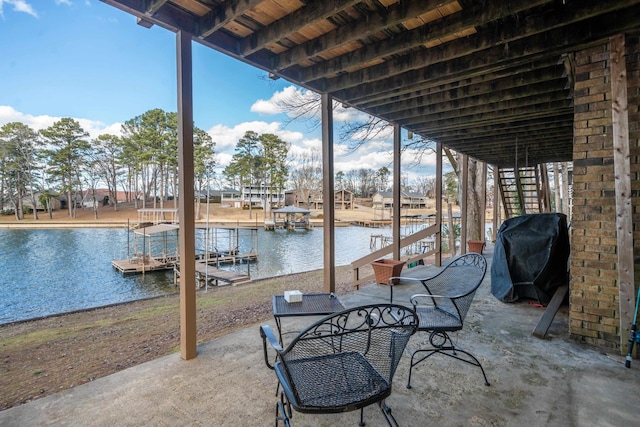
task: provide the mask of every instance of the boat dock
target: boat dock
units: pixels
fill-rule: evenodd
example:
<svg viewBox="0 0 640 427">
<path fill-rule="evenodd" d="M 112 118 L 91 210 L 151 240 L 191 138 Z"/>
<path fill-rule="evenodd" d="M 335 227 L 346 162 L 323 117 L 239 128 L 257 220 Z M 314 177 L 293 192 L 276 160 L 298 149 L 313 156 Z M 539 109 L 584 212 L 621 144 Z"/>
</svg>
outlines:
<svg viewBox="0 0 640 427">
<path fill-rule="evenodd" d="M 148 272 L 167 270 L 174 270 L 175 283 L 178 283 L 180 261 L 177 216 L 177 209 L 139 209 L 138 214 L 138 224 L 129 229 L 134 238 L 131 245 L 127 235 L 127 255 L 112 261 L 112 266 L 124 275 L 133 274 L 144 274 Z M 257 227 L 242 227 L 243 231 L 247 229 L 255 240 L 252 248 L 246 253 L 240 253 L 239 231 L 241 227 L 210 227 L 209 224 L 196 224 L 196 251 L 195 255 L 196 273 L 196 283 L 200 286 L 210 283 L 217 285 L 221 282 L 228 284 L 235 284 L 250 280 L 249 273 L 245 274 L 219 269 L 220 264 L 229 264 L 248 263 L 257 261 L 258 255 L 254 248 L 257 248 Z"/>
<path fill-rule="evenodd" d="M 231 255 L 215 258 L 210 258 L 209 265 L 203 260 L 196 261 L 196 282 L 200 288 L 208 282 L 218 287 L 220 281 L 233 285 L 251 280 L 249 275 L 232 271 L 224 270 L 215 267 L 221 263 L 235 263 L 240 259 L 248 261 L 257 259 L 257 254 L 247 254 L 243 255 Z M 157 259 L 146 256 L 142 258 L 135 258 L 124 260 L 116 260 L 112 261 L 112 265 L 124 275 L 166 270 L 174 269 L 176 277 L 179 278 L 178 259 Z"/>
<path fill-rule="evenodd" d="M 392 220 L 370 220 L 367 219 L 363 220 L 356 220 L 352 221 L 352 224 L 357 226 L 373 228 L 390 227 L 392 223 Z"/>
<path fill-rule="evenodd" d="M 148 255 L 142 256 L 135 256 L 131 258 L 122 260 L 113 260 L 112 263 L 113 267 L 120 271 L 123 275 L 134 274 L 172 269 L 177 261 L 176 257 L 152 257 Z"/>
<path fill-rule="evenodd" d="M 244 282 L 251 280 L 249 275 L 248 275 L 232 271 L 224 270 L 219 269 L 211 265 L 207 265 L 206 261 L 198 261 L 196 264 L 196 281 L 201 288 L 207 281 L 218 287 L 220 281 L 233 285 Z"/>
<path fill-rule="evenodd" d="M 297 229 L 301 229 L 312 230 L 314 227 L 310 219 L 310 211 L 305 209 L 300 208 L 293 206 L 285 206 L 284 208 L 273 210 L 273 221 L 264 221 L 264 226 L 265 230 L 272 231 L 279 229 L 285 229 L 290 231 L 294 231 Z"/>
<path fill-rule="evenodd" d="M 150 272 L 155 271 L 170 270 L 179 264 L 178 257 L 150 257 L 148 254 L 143 256 L 134 256 L 133 258 L 120 260 L 113 260 L 112 265 L 124 275 Z M 211 269 L 216 269 L 219 264 L 231 264 L 235 265 L 239 262 L 249 262 L 256 261 L 258 257 L 258 253 L 249 253 L 245 254 L 229 253 L 223 254 L 209 253 L 209 265 Z M 200 264 L 205 265 L 204 256 L 197 254 L 196 267 Z"/>
</svg>

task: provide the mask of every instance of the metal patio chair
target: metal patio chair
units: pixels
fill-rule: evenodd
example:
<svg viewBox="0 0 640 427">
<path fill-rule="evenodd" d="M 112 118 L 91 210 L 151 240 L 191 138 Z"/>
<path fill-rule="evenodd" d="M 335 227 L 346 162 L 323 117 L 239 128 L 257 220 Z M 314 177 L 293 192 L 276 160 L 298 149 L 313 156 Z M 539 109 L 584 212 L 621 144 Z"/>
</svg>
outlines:
<svg viewBox="0 0 640 427">
<path fill-rule="evenodd" d="M 274 369 L 282 389 L 276 408 L 276 427 L 281 421 L 289 427 L 293 409 L 302 413 L 339 413 L 360 409 L 360 426 L 364 425 L 364 407 L 377 403 L 389 425 L 394 427 L 398 425 L 385 401 L 392 391 L 392 379 L 410 336 L 417 330 L 418 318 L 412 309 L 401 305 L 377 304 L 351 308 L 325 317 L 309 326 L 299 333 L 284 350 L 269 325 L 261 325 L 260 332 L 263 342 L 265 362 L 269 368 Z M 275 365 L 271 366 L 267 342 L 277 354 Z"/>
<path fill-rule="evenodd" d="M 463 349 L 451 338 L 450 333 L 462 330 L 465 318 L 478 288 L 482 282 L 486 273 L 487 263 L 483 255 L 476 253 L 467 253 L 455 258 L 434 276 L 426 278 L 401 277 L 401 281 L 420 281 L 427 293 L 411 295 L 410 301 L 419 317 L 418 332 L 424 332 L 429 334 L 429 343 L 426 347 L 417 349 L 412 353 L 407 388 L 411 388 L 411 376 L 414 367 L 434 354 L 442 354 L 475 366 L 480 367 L 486 386 L 490 385 L 484 370 L 479 360 L 471 353 Z M 393 301 L 393 285 L 391 278 L 389 282 L 391 289 L 391 301 Z"/>
</svg>

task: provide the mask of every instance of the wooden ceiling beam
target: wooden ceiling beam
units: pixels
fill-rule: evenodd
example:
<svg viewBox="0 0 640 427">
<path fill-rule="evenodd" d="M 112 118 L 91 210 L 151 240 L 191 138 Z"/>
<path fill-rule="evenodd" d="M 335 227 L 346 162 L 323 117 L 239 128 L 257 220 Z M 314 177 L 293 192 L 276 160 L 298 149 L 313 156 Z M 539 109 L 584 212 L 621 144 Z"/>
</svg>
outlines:
<svg viewBox="0 0 640 427">
<path fill-rule="evenodd" d="M 533 120 L 548 120 L 553 117 L 545 113 L 536 113 L 526 112 L 528 113 L 506 117 L 486 117 L 485 120 L 477 120 L 473 123 L 469 124 L 468 129 L 485 126 L 491 126 L 502 127 L 501 131 L 495 133 L 508 132 L 511 123 L 528 119 Z M 426 138 L 443 133 L 447 131 L 454 131 L 463 127 L 460 122 L 449 125 L 431 126 L 427 124 L 422 124 L 414 126 L 406 126 L 406 129 L 412 129 L 416 133 Z M 554 115 L 561 116 L 568 114 L 566 110 L 557 110 Z"/>
<path fill-rule="evenodd" d="M 169 2 L 164 2 L 156 11 L 152 3 L 147 0 L 100 0 L 105 3 L 131 14 L 142 20 L 141 25 L 148 27 L 152 25 L 156 25 L 174 32 L 181 30 L 189 33 L 194 34 L 196 22 L 193 15 Z M 148 14 L 148 11 L 154 9 L 153 15 Z"/>
<path fill-rule="evenodd" d="M 272 64 L 273 68 L 280 71 L 295 65 L 300 62 L 345 45 L 357 40 L 365 39 L 379 32 L 391 27 L 396 26 L 409 19 L 433 10 L 443 4 L 442 0 L 422 0 L 424 1 L 410 2 L 402 1 L 389 6 L 384 13 L 374 13 L 348 25 L 339 27 L 328 33 L 314 39 L 291 48 L 275 57 Z"/>
<path fill-rule="evenodd" d="M 417 123 L 450 118 L 465 117 L 484 112 L 494 112 L 508 116 L 510 110 L 520 107 L 534 108 L 538 105 L 546 105 L 550 102 L 564 102 L 568 106 L 571 102 L 563 91 L 546 86 L 549 90 L 534 93 L 524 90 L 512 91 L 503 98 L 497 93 L 492 99 L 482 96 L 439 103 L 427 103 L 419 107 L 393 113 L 385 114 L 389 121 L 402 123 L 407 126 Z"/>
<path fill-rule="evenodd" d="M 370 83 L 364 83 L 359 86 L 333 92 L 335 99 L 350 100 L 352 105 L 358 105 L 362 99 L 386 99 L 410 93 L 418 89 L 430 88 L 445 84 L 474 79 L 481 80 L 484 75 L 499 76 L 497 75 L 512 76 L 522 74 L 528 68 L 534 69 L 543 63 L 547 65 L 556 64 L 561 54 L 561 48 L 554 52 L 539 53 L 535 55 L 513 58 L 509 61 L 490 62 L 486 61 L 483 54 L 474 54 L 448 61 L 427 66 L 419 70 L 414 70 L 382 80 Z M 409 82 L 419 82 L 414 84 Z"/>
<path fill-rule="evenodd" d="M 558 92 L 565 93 L 566 80 L 557 78 L 554 80 L 545 80 L 534 83 L 524 84 L 516 86 L 511 84 L 517 84 L 517 79 L 505 81 L 504 85 L 492 84 L 448 90 L 435 93 L 431 95 L 409 98 L 403 101 L 395 101 L 383 106 L 366 109 L 367 112 L 376 116 L 382 113 L 390 115 L 403 114 L 428 106 L 439 111 L 445 111 L 452 108 L 461 108 L 467 106 L 485 104 L 518 99 L 535 94 L 540 94 Z"/>
<path fill-rule="evenodd" d="M 503 113 L 491 112 L 485 112 L 459 118 L 452 118 L 445 120 L 424 121 L 419 123 L 399 123 L 404 127 L 414 130 L 421 135 L 427 135 L 431 132 L 461 128 L 470 128 L 478 125 L 485 126 L 498 123 L 507 123 L 527 119 L 531 119 L 545 117 L 552 117 L 556 115 L 563 115 L 573 111 L 569 104 L 569 101 L 560 101 L 558 102 L 551 102 L 544 106 L 540 105 L 535 111 L 527 107 L 512 109 L 508 115 Z"/>
<path fill-rule="evenodd" d="M 558 56 L 562 53 L 576 48 L 576 40 L 580 41 L 580 46 L 584 46 L 596 39 L 638 26 L 636 16 L 640 16 L 640 8 L 631 8 L 625 11 L 618 11 L 579 22 L 577 17 L 583 15 L 582 8 L 574 12 L 572 23 L 547 30 L 548 26 L 537 16 L 521 24 L 514 21 L 509 25 L 504 25 L 498 35 L 493 31 L 488 30 L 474 35 L 472 43 L 465 39 L 459 39 L 448 43 L 440 49 L 426 49 L 360 70 L 328 79 L 320 79 L 316 81 L 306 81 L 310 84 L 341 98 L 338 92 L 372 83 L 380 87 L 389 88 L 388 82 L 396 77 L 406 83 L 406 79 L 413 75 L 413 81 L 430 68 L 439 63 L 453 64 L 456 60 L 473 56 L 476 60 L 469 68 L 477 68 L 494 64 L 502 64 L 521 58 L 537 54 Z M 553 13 L 545 14 L 545 19 L 552 19 Z M 596 33 L 592 30 L 594 26 L 600 27 L 600 31 Z"/>
<path fill-rule="evenodd" d="M 394 55 L 398 55 L 426 44 L 439 42 L 439 40 L 454 37 L 459 33 L 470 28 L 478 28 L 488 23 L 505 17 L 514 15 L 550 1 L 546 0 L 540 1 L 517 0 L 511 2 L 507 8 L 500 2 L 493 2 L 474 5 L 448 17 L 409 31 L 400 33 L 371 46 L 366 46 L 360 49 L 300 70 L 298 75 L 301 80 L 307 81 L 332 76 L 346 69 L 357 67 Z"/>
<path fill-rule="evenodd" d="M 517 143 L 518 149 L 518 153 L 524 159 L 527 153 L 531 154 L 536 152 L 539 157 L 541 154 L 552 155 L 554 150 L 571 152 L 571 144 L 565 148 L 567 141 L 572 141 L 572 134 L 569 132 L 563 134 L 558 132 L 544 134 L 540 133 L 535 134 L 507 135 L 499 139 L 489 138 L 482 140 L 468 140 L 452 138 L 444 138 L 432 139 L 435 141 L 440 142 L 456 151 L 465 152 L 473 157 L 479 156 L 481 152 L 490 152 L 492 156 L 501 151 L 508 158 L 515 158 L 515 146 Z M 553 150 L 551 153 L 544 153 L 549 150 Z"/>
<path fill-rule="evenodd" d="M 513 157 L 503 154 L 502 151 L 494 152 L 474 152 L 473 154 L 469 153 L 469 156 L 496 166 L 506 168 L 513 167 L 517 164 L 521 166 L 526 164 L 533 165 L 556 162 L 570 162 L 573 160 L 571 151 L 559 150 L 552 146 L 545 147 L 544 151 L 533 153 L 526 160 L 523 156 L 516 161 Z"/>
<path fill-rule="evenodd" d="M 305 6 L 297 10 L 244 38 L 240 43 L 240 55 L 244 57 L 248 56 L 264 48 L 269 44 L 279 41 L 309 25 L 328 18 L 360 2 L 362 0 L 332 0 L 330 1 L 317 1 L 307 2 Z"/>
<path fill-rule="evenodd" d="M 516 137 L 519 141 L 534 140 L 538 141 L 551 140 L 566 137 L 571 130 L 572 124 L 558 128 L 553 128 L 537 131 L 521 132 L 513 132 L 498 134 L 488 137 L 469 137 L 463 138 L 452 136 L 444 136 L 434 137 L 433 140 L 444 141 L 456 141 L 456 144 L 481 144 L 485 147 L 498 147 L 507 142 L 515 141 Z"/>
<path fill-rule="evenodd" d="M 506 167 L 505 164 L 512 165 L 517 163 L 519 167 L 536 165 L 540 163 L 545 163 L 553 161 L 572 161 L 572 151 L 563 147 L 567 144 L 567 140 L 561 139 L 556 141 L 542 138 L 528 138 L 525 140 L 518 140 L 519 151 L 517 160 L 513 149 L 515 145 L 515 140 L 507 141 L 500 146 L 490 147 L 471 143 L 461 144 L 451 148 L 458 152 L 466 153 L 471 157 L 483 160 L 488 156 L 493 159 L 497 158 L 502 167 Z M 447 145 L 443 140 L 442 144 Z M 559 156 L 562 160 L 558 159 Z"/>
<path fill-rule="evenodd" d="M 219 30 L 229 23 L 238 18 L 264 1 L 265 0 L 228 0 L 219 7 L 212 7 L 211 11 L 198 20 L 198 32 L 197 37 L 201 38 L 205 38 Z"/>
<path fill-rule="evenodd" d="M 545 132 L 558 128 L 573 125 L 573 115 L 569 114 L 564 116 L 554 117 L 545 117 L 537 119 L 518 122 L 509 122 L 508 131 L 512 133 L 519 132 L 527 133 L 540 131 Z M 505 127 L 503 123 L 495 124 L 483 126 L 481 125 L 468 128 L 458 128 L 451 130 L 447 130 L 430 132 L 429 136 L 434 139 L 443 138 L 460 138 L 483 137 L 499 135 L 505 133 Z"/>
<path fill-rule="evenodd" d="M 484 160 L 488 156 L 492 159 L 499 158 L 498 162 L 504 167 L 508 164 L 510 166 L 516 163 L 520 166 L 532 166 L 541 163 L 546 163 L 552 161 L 571 161 L 572 157 L 572 150 L 567 150 L 562 146 L 567 144 L 567 140 L 560 140 L 558 144 L 553 141 L 539 138 L 528 138 L 525 140 L 518 140 L 518 149 L 517 162 L 513 147 L 516 145 L 514 140 L 506 142 L 500 146 L 492 147 L 488 147 L 476 144 L 459 144 L 455 147 L 447 145 L 445 141 L 440 141 L 444 145 L 451 148 L 455 151 L 464 153 L 479 160 L 494 162 L 489 160 Z M 563 160 L 558 159 L 559 156 Z"/>
<path fill-rule="evenodd" d="M 529 60 L 510 67 L 500 67 L 496 69 L 492 67 L 488 67 L 472 74 L 461 75 L 457 73 L 440 75 L 433 79 L 419 81 L 410 87 L 396 90 L 393 95 L 377 93 L 366 94 L 360 97 L 352 98 L 352 105 L 364 108 L 385 105 L 411 97 L 416 97 L 428 95 L 442 91 L 458 89 L 468 86 L 490 85 L 499 80 L 506 79 L 522 79 L 523 84 L 527 82 L 532 83 L 538 74 L 543 73 L 546 68 L 557 68 L 557 75 L 562 75 L 564 68 L 559 65 L 557 58 L 544 57 L 541 61 L 533 61 Z M 539 78 L 544 79 L 544 75 Z"/>
<path fill-rule="evenodd" d="M 503 77 L 492 80 L 487 79 L 481 82 L 473 84 L 470 79 L 451 84 L 438 86 L 422 91 L 418 91 L 408 94 L 373 103 L 373 105 L 365 103 L 357 104 L 358 107 L 377 114 L 382 110 L 388 112 L 393 112 L 409 108 L 413 108 L 423 105 L 482 95 L 492 96 L 496 93 L 524 87 L 543 85 L 553 85 L 557 87 L 559 81 L 567 81 L 562 77 L 561 66 L 554 65 L 540 70 Z"/>
<path fill-rule="evenodd" d="M 435 140 L 457 151 L 465 153 L 473 157 L 480 158 L 483 156 L 495 157 L 501 155 L 509 161 L 515 161 L 514 147 L 517 141 L 519 147 L 524 153 L 518 162 L 524 164 L 528 157 L 530 161 L 533 157 L 552 156 L 559 152 L 566 152 L 571 159 L 572 149 L 563 147 L 568 143 L 571 148 L 570 142 L 572 138 L 570 134 L 531 134 L 529 135 L 515 135 L 510 138 L 505 138 L 498 141 L 489 138 L 481 141 L 477 141 L 459 140 L 442 138 Z"/>
<path fill-rule="evenodd" d="M 147 0 L 146 3 L 146 8 L 145 15 L 150 16 L 152 16 L 169 1 L 167 0 Z"/>
</svg>

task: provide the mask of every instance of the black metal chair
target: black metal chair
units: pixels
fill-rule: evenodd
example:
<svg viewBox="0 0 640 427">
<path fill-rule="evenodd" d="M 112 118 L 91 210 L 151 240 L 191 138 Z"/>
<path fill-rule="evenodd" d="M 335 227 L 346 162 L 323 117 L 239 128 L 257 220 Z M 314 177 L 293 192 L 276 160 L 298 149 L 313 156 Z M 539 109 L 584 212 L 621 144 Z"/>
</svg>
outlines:
<svg viewBox="0 0 640 427">
<path fill-rule="evenodd" d="M 411 388 L 411 376 L 414 367 L 434 354 L 443 354 L 480 368 L 485 381 L 485 385 L 490 385 L 480 361 L 472 354 L 462 348 L 451 338 L 450 333 L 462 330 L 465 318 L 478 288 L 485 277 L 487 265 L 485 257 L 477 253 L 468 253 L 455 258 L 434 276 L 426 278 L 401 277 L 401 281 L 420 281 L 427 293 L 411 295 L 410 300 L 419 318 L 418 332 L 425 332 L 429 334 L 429 345 L 424 348 L 419 348 L 412 353 L 407 388 Z M 393 285 L 392 277 L 389 281 L 391 288 L 391 301 L 393 301 Z"/>
<path fill-rule="evenodd" d="M 263 342 L 265 362 L 269 368 L 274 369 L 282 389 L 276 408 L 276 427 L 281 419 L 285 426 L 290 426 L 291 408 L 302 413 L 338 413 L 361 409 L 359 425 L 364 426 L 364 407 L 377 403 L 390 427 L 398 424 L 384 401 L 392 392 L 392 379 L 407 343 L 418 326 L 418 319 L 412 308 L 390 304 L 376 304 L 352 308 L 325 317 L 302 330 L 284 350 L 269 325 L 261 325 L 260 331 Z M 271 365 L 268 350 L 267 341 L 277 354 L 275 365 Z"/>
</svg>

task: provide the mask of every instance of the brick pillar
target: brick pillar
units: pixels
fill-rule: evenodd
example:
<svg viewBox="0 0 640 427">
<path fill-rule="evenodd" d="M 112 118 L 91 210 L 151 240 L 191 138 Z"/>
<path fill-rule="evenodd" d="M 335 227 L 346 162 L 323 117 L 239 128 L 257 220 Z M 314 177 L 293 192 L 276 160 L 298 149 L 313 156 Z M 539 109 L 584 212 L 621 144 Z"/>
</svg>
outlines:
<svg viewBox="0 0 640 427">
<path fill-rule="evenodd" d="M 615 187 L 614 178 L 609 40 L 605 40 L 599 45 L 575 53 L 573 203 L 571 236 L 570 333 L 571 338 L 599 347 L 620 348 L 619 302 L 617 256 Z M 626 52 L 630 134 L 632 195 L 634 232 L 634 245 L 638 247 L 640 240 L 638 198 L 640 191 L 639 139 L 640 61 L 639 37 L 626 37 Z M 636 287 L 638 279 L 638 262 L 636 262 Z"/>
</svg>

